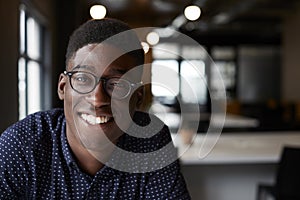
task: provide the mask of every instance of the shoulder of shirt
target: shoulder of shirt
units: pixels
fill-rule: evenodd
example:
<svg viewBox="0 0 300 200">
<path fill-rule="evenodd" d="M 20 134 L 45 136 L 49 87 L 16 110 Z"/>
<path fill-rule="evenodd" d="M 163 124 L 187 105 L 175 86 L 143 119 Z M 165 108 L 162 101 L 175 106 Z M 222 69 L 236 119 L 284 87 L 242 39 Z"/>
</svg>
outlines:
<svg viewBox="0 0 300 200">
<path fill-rule="evenodd" d="M 17 122 L 8 128 L 1 134 L 1 138 L 4 139 L 6 138 L 11 140 L 12 138 L 20 140 L 25 145 L 30 145 L 41 139 L 57 137 L 61 132 L 62 127 L 65 120 L 64 113 L 63 109 L 59 108 L 55 108 L 50 110 L 37 112 L 29 115 L 23 119 Z"/>
</svg>

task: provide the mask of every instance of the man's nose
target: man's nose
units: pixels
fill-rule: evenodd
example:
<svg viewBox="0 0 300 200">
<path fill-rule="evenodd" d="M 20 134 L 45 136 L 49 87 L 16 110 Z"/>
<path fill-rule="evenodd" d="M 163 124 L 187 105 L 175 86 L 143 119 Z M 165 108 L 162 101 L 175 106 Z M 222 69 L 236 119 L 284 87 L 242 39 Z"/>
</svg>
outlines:
<svg viewBox="0 0 300 200">
<path fill-rule="evenodd" d="M 94 90 L 89 94 L 87 98 L 89 102 L 90 103 L 95 107 L 99 107 L 107 105 L 111 104 L 110 103 L 110 98 L 109 96 L 104 89 L 103 82 L 104 81 L 99 81 L 99 82 L 96 86 Z"/>
</svg>

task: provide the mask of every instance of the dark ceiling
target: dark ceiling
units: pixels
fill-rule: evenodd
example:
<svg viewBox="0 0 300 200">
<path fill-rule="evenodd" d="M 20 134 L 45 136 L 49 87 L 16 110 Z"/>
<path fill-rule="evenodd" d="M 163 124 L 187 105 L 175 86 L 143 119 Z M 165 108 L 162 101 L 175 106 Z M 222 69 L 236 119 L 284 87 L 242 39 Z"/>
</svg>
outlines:
<svg viewBox="0 0 300 200">
<path fill-rule="evenodd" d="M 87 4 L 91 5 L 98 3 L 105 5 L 108 11 L 107 16 L 120 19 L 128 23 L 134 27 L 165 27 L 173 24 L 180 31 L 191 36 L 201 38 L 206 41 L 216 41 L 221 38 L 228 38 L 231 42 L 236 39 L 242 38 L 250 40 L 260 40 L 274 42 L 279 42 L 282 29 L 282 21 L 289 15 L 295 13 L 300 2 L 299 0 L 194 0 L 196 1 L 188 0 L 89 0 Z M 191 22 L 182 19 L 182 15 L 185 7 L 192 4 L 197 5 L 201 7 L 202 13 L 201 17 L 197 21 Z"/>
</svg>

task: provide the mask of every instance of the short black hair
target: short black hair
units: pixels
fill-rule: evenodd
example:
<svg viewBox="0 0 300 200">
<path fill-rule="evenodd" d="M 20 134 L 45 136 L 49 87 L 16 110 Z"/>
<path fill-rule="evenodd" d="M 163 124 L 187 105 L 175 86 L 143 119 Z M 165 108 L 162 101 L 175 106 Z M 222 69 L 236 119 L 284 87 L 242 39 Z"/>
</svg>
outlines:
<svg viewBox="0 0 300 200">
<path fill-rule="evenodd" d="M 74 31 L 70 37 L 69 42 L 67 47 L 66 58 L 66 65 L 68 64 L 69 60 L 73 57 L 77 50 L 89 44 L 95 44 L 105 42 L 109 44 L 113 45 L 122 50 L 127 54 L 131 55 L 137 61 L 137 65 L 144 65 L 144 52 L 140 42 L 134 30 L 132 30 L 130 26 L 123 22 L 119 20 L 110 18 L 105 18 L 98 20 L 95 19 L 89 20 L 80 26 Z M 117 36 L 118 37 L 112 37 Z"/>
</svg>

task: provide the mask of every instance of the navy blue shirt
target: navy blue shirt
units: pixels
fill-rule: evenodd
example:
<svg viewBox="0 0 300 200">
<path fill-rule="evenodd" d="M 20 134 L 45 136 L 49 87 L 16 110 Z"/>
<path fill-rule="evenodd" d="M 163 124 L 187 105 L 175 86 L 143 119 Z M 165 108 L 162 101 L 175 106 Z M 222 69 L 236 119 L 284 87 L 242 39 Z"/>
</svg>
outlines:
<svg viewBox="0 0 300 200">
<path fill-rule="evenodd" d="M 122 171 L 110 166 L 125 164 L 115 162 L 111 165 L 106 165 L 93 176 L 84 173 L 78 166 L 67 141 L 65 132 L 66 120 L 62 109 L 55 109 L 45 112 L 40 112 L 30 115 L 7 129 L 0 137 L 0 199 L 190 199 L 185 183 L 184 179 L 180 171 L 180 167 L 177 159 L 173 159 L 168 152 L 173 152 L 174 147 L 167 148 L 164 152 L 157 151 L 171 142 L 170 134 L 166 126 L 157 134 L 149 138 L 137 138 L 124 133 L 117 146 L 127 151 L 143 153 L 152 152 L 159 152 L 152 159 L 146 158 L 139 159 L 134 156 L 134 158 L 129 158 L 126 164 L 130 167 L 144 169 L 145 172 L 141 172 L 137 169 L 137 173 Z M 149 123 L 149 116 L 143 113 L 138 113 L 134 118 L 136 123 L 141 124 L 145 124 Z M 111 160 L 118 160 L 118 156 L 124 156 L 117 154 L 113 154 Z M 151 167 L 145 170 L 145 166 Z"/>
</svg>

